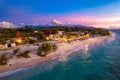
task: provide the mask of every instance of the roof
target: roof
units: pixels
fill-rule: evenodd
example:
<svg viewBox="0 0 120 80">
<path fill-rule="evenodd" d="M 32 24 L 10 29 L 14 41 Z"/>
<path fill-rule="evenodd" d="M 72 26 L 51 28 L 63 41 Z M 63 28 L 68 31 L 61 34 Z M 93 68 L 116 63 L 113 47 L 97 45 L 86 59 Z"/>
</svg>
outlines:
<svg viewBox="0 0 120 80">
<path fill-rule="evenodd" d="M 15 36 L 15 38 L 24 38 L 23 34 L 19 31 L 18 30 Z"/>
<path fill-rule="evenodd" d="M 58 34 L 58 31 L 56 30 L 43 30 L 44 34 L 44 35 L 48 36 L 52 34 Z"/>
</svg>

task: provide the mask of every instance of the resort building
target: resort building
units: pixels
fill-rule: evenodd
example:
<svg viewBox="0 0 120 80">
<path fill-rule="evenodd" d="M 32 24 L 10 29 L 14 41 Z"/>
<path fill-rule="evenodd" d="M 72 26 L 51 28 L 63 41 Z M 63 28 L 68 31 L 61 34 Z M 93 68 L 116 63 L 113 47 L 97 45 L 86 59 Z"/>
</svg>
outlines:
<svg viewBox="0 0 120 80">
<path fill-rule="evenodd" d="M 54 41 L 62 40 L 61 36 L 63 35 L 63 31 L 50 30 L 43 30 L 44 35 L 46 36 L 46 40 L 56 40 Z"/>
<path fill-rule="evenodd" d="M 20 44 L 21 44 L 24 39 L 24 35 L 19 31 L 17 31 L 17 32 L 14 39 L 16 40 L 14 41 Z"/>
</svg>

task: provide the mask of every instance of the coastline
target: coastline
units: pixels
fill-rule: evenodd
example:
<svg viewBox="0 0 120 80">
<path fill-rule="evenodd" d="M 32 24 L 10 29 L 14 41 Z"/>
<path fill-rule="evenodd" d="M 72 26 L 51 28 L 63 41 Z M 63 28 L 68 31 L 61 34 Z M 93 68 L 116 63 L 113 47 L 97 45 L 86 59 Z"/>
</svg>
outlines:
<svg viewBox="0 0 120 80">
<path fill-rule="evenodd" d="M 92 38 L 86 40 L 78 41 L 74 41 L 70 43 L 62 43 L 58 44 L 58 50 L 55 52 L 50 54 L 45 57 L 42 58 L 42 57 L 37 56 L 33 54 L 31 54 L 32 57 L 27 59 L 23 58 L 18 59 L 14 58 L 9 61 L 10 64 L 11 62 L 12 66 L 7 65 L 5 66 L 0 66 L 0 77 L 2 77 L 5 75 L 3 74 L 9 73 L 14 70 L 14 71 L 21 70 L 23 68 L 31 67 L 37 65 L 37 64 L 41 64 L 41 63 L 45 62 L 61 57 L 65 55 L 67 55 L 71 54 L 71 53 L 85 48 L 85 44 L 86 45 L 90 46 L 88 47 L 93 46 L 98 46 L 105 43 L 103 42 L 106 41 L 108 42 L 106 43 L 113 41 L 115 36 L 115 34 L 113 33 L 111 33 L 111 36 L 100 37 Z"/>
</svg>

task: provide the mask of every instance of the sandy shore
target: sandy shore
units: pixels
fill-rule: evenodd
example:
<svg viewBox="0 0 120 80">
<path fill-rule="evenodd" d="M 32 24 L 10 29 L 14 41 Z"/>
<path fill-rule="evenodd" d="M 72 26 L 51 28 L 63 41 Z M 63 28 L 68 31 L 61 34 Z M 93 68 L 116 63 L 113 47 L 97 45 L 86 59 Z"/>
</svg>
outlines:
<svg viewBox="0 0 120 80">
<path fill-rule="evenodd" d="M 94 38 L 90 38 L 86 40 L 80 40 L 82 41 L 77 40 L 79 41 L 74 41 L 70 43 L 62 43 L 58 44 L 58 48 L 57 51 L 50 54 L 45 57 L 41 57 L 36 55 L 36 53 L 35 49 L 37 49 L 37 46 L 29 46 L 30 49 L 33 49 L 31 53 L 30 54 L 31 57 L 26 59 L 27 58 L 21 58 L 13 57 L 11 60 L 10 58 L 8 65 L 2 66 L 0 66 L 0 77 L 7 73 L 8 73 L 8 71 L 16 70 L 18 69 L 30 67 L 34 66 L 43 62 L 49 61 L 55 59 L 59 57 L 61 57 L 65 55 L 68 55 L 73 52 L 77 50 L 85 49 L 86 51 L 86 44 L 87 46 L 88 50 L 90 46 L 94 46 L 95 47 L 101 45 L 105 45 L 103 44 L 113 41 L 115 39 L 115 35 L 113 32 L 111 36 L 99 37 Z M 12 64 L 11 67 L 9 64 Z M 23 49 L 25 49 L 24 47 Z"/>
</svg>

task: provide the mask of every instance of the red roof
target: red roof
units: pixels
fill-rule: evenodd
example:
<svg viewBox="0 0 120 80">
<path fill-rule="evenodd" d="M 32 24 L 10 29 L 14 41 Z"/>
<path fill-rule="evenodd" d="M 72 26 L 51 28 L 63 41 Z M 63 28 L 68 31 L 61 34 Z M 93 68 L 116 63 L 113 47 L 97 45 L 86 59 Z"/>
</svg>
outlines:
<svg viewBox="0 0 120 80">
<path fill-rule="evenodd" d="M 23 34 L 19 31 L 18 30 L 15 36 L 15 38 L 24 38 Z"/>
</svg>

